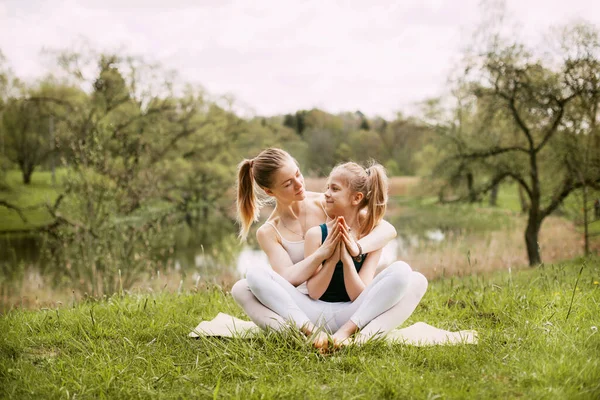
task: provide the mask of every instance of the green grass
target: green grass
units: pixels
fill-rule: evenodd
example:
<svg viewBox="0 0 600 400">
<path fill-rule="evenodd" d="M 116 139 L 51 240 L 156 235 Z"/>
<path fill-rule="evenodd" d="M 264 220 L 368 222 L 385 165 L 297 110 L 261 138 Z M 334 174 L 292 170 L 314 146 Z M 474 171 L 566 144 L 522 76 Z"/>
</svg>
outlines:
<svg viewBox="0 0 600 400">
<path fill-rule="evenodd" d="M 300 335 L 267 333 L 253 339 L 188 338 L 187 334 L 201 319 L 211 319 L 220 311 L 243 317 L 229 294 L 214 285 L 197 293 L 187 291 L 179 295 L 164 293 L 117 296 L 98 302 L 85 302 L 50 310 L 31 311 L 13 310 L 0 318 L 0 397 L 7 398 L 231 398 L 479 398 L 592 399 L 600 397 L 600 284 L 600 263 L 596 258 L 531 269 L 434 281 L 416 312 L 406 324 L 421 321 L 450 330 L 477 329 L 481 341 L 476 345 L 416 347 L 375 342 L 360 348 L 351 347 L 330 355 L 320 356 Z"/>
<path fill-rule="evenodd" d="M 6 182 L 9 189 L 0 191 L 0 199 L 23 208 L 25 208 L 47 203 L 53 204 L 59 194 L 60 187 L 59 183 L 64 175 L 64 170 L 58 170 L 56 178 L 57 183 L 56 187 L 52 185 L 51 173 L 48 171 L 38 171 L 33 173 L 30 185 L 23 185 L 20 171 L 12 170 L 6 174 Z M 28 210 L 24 213 L 29 223 L 24 223 L 18 214 L 13 210 L 0 206 L 0 230 L 4 231 L 11 230 L 22 230 L 29 229 L 47 224 L 52 222 L 52 217 L 44 207 L 33 210 Z"/>
<path fill-rule="evenodd" d="M 521 212 L 521 208 L 519 196 L 518 191 L 518 185 L 513 183 L 506 183 L 501 185 L 498 192 L 497 203 L 497 207 L 500 208 L 505 209 L 516 212 Z M 489 204 L 489 194 L 484 200 L 485 204 Z"/>
</svg>

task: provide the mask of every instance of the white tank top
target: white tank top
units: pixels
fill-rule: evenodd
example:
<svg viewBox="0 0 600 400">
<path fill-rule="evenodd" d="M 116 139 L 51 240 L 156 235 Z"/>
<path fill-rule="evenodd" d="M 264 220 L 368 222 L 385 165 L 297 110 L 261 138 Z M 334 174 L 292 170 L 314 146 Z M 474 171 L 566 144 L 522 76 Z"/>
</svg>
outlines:
<svg viewBox="0 0 600 400">
<path fill-rule="evenodd" d="M 272 222 L 266 220 L 266 223 L 270 225 L 274 228 L 281 240 L 282 246 L 290 256 L 291 261 L 295 264 L 301 261 L 305 258 L 304 255 L 304 246 L 305 242 L 304 240 L 298 241 L 291 241 L 284 238 L 279 231 Z M 306 282 L 305 282 L 296 287 L 298 290 L 303 293 L 308 295 L 308 291 Z M 329 217 L 322 203 L 320 204 L 328 219 Z"/>
<path fill-rule="evenodd" d="M 284 238 L 279 231 L 272 222 L 268 221 L 266 223 L 272 226 L 275 230 L 280 238 L 283 247 L 289 255 L 292 262 L 295 264 L 303 260 L 304 258 L 304 246 L 305 240 L 297 241 L 291 241 Z"/>
<path fill-rule="evenodd" d="M 281 240 L 282 246 L 290 256 L 291 261 L 295 264 L 303 260 L 304 258 L 304 240 L 298 241 L 290 241 L 284 238 L 272 222 L 268 221 L 266 223 L 272 226 L 275 230 L 279 236 Z M 307 284 L 305 282 L 296 287 L 297 289 L 304 294 L 308 294 Z"/>
</svg>

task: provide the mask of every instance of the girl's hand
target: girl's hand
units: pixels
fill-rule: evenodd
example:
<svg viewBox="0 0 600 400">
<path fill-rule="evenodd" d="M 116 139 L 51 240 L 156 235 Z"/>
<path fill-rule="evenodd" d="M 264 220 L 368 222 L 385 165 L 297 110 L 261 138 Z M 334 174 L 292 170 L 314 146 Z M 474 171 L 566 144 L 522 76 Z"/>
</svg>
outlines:
<svg viewBox="0 0 600 400">
<path fill-rule="evenodd" d="M 341 250 L 340 253 L 340 258 L 342 262 L 345 266 L 354 266 L 353 260 L 346 246 L 342 243 L 340 243 Z"/>
<path fill-rule="evenodd" d="M 338 244 L 336 249 L 328 261 L 330 261 L 335 264 L 337 264 L 341 259 L 341 253 L 342 249 L 346 249 L 345 248 L 344 244 L 340 241 L 338 241 Z"/>
<path fill-rule="evenodd" d="M 340 227 L 341 237 L 351 257 L 355 257 L 359 256 L 361 252 L 359 247 L 356 241 L 350 233 L 347 225 L 343 217 L 339 217 L 337 223 Z"/>
<path fill-rule="evenodd" d="M 341 233 L 338 224 L 334 224 L 333 228 L 319 249 L 321 252 L 322 258 L 329 259 L 334 253 L 337 249 L 339 254 L 339 246 L 338 246 L 341 241 Z"/>
</svg>

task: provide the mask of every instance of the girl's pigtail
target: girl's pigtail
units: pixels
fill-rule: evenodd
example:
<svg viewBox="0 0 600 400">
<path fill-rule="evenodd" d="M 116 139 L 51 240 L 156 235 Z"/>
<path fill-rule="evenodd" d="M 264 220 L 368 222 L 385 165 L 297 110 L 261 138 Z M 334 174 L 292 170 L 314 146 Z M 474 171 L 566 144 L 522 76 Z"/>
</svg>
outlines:
<svg viewBox="0 0 600 400">
<path fill-rule="evenodd" d="M 366 170 L 368 177 L 368 189 L 366 198 L 367 204 L 367 217 L 362 227 L 362 234 L 365 235 L 371 232 L 378 224 L 385 214 L 387 205 L 388 195 L 388 178 L 384 167 L 380 164 L 374 163 Z"/>
</svg>

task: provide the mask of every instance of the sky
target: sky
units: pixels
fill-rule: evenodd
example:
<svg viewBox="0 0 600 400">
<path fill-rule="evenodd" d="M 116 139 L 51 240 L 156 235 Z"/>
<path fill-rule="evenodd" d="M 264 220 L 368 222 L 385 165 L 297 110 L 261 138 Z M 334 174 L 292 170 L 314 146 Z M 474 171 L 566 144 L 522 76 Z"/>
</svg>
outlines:
<svg viewBox="0 0 600 400">
<path fill-rule="evenodd" d="M 48 61 L 39 55 L 42 49 L 68 49 L 85 39 L 96 49 L 107 51 L 117 50 L 142 56 L 177 71 L 184 81 L 202 85 L 212 95 L 232 95 L 240 105 L 256 115 L 277 115 L 317 107 L 333 113 L 359 110 L 368 115 L 393 116 L 398 112 L 410 113 L 420 101 L 440 95 L 446 90 L 449 73 L 456 67 L 477 26 L 481 25 L 480 0 L 406 0 L 400 1 L 278 0 L 0 0 L 0 49 L 17 75 L 25 79 L 36 79 L 49 71 Z M 600 3 L 596 0 L 506 0 L 507 12 L 514 20 L 515 33 L 534 46 L 551 27 L 583 20 L 600 27 Z"/>
</svg>

